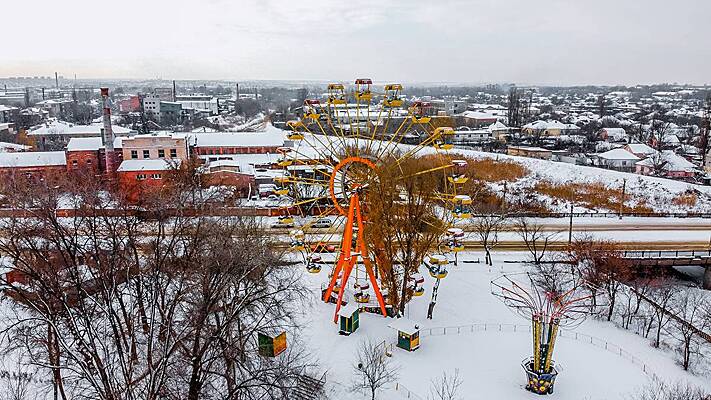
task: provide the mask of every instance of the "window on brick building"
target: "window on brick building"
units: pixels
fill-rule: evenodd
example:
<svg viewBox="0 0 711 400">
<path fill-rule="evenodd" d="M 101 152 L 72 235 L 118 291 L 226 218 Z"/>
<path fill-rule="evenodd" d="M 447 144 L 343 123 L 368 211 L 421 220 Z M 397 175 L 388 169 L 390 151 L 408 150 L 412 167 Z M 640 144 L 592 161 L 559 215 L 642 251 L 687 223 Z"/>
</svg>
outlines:
<svg viewBox="0 0 711 400">
<path fill-rule="evenodd" d="M 146 175 L 144 174 L 139 174 L 136 176 L 137 180 L 142 180 L 146 179 Z"/>
<path fill-rule="evenodd" d="M 138 154 L 137 150 L 131 150 L 131 157 L 132 159 L 136 159 L 138 158 Z"/>
<path fill-rule="evenodd" d="M 159 149 L 158 152 L 158 157 L 160 158 L 164 158 L 165 156 L 165 150 L 163 149 Z"/>
<path fill-rule="evenodd" d="M 152 179 L 162 179 L 162 178 L 161 174 L 152 174 Z"/>
<path fill-rule="evenodd" d="M 91 165 L 92 164 L 92 160 L 90 159 L 86 159 L 86 163 L 87 165 Z"/>
<path fill-rule="evenodd" d="M 170 149 L 170 157 L 173 158 L 177 158 L 177 149 L 173 148 L 174 149 Z"/>
<path fill-rule="evenodd" d="M 77 160 L 72 160 L 72 164 L 73 168 L 77 168 L 78 167 L 78 163 Z"/>
<path fill-rule="evenodd" d="M 150 154 L 149 150 L 143 150 L 143 158 L 146 159 L 150 158 Z"/>
</svg>

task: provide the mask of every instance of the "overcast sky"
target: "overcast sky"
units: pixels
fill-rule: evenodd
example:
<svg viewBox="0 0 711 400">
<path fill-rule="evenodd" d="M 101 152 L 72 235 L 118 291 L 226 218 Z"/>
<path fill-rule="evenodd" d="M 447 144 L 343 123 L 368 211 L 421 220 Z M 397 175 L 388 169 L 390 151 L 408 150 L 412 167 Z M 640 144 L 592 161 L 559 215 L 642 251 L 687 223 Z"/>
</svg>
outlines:
<svg viewBox="0 0 711 400">
<path fill-rule="evenodd" d="M 55 70 L 67 77 L 106 78 L 340 80 L 367 76 L 379 81 L 557 84 L 624 84 L 669 82 L 711 84 L 711 0 L 396 0 L 131 0 L 109 1 L 87 0 L 1 0 L 3 43 L 0 47 L 0 77 L 23 75 L 52 75 Z"/>
</svg>

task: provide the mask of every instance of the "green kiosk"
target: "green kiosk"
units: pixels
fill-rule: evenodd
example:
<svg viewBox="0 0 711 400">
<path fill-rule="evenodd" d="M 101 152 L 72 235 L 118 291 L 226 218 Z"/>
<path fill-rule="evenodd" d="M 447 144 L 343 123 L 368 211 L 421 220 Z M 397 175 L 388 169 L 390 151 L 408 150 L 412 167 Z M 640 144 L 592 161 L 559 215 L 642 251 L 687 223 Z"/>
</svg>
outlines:
<svg viewBox="0 0 711 400">
<path fill-rule="evenodd" d="M 340 309 L 338 313 L 339 317 L 339 334 L 348 336 L 349 335 L 357 330 L 359 326 L 359 307 L 353 302 L 344 306 Z"/>
<path fill-rule="evenodd" d="M 397 347 L 404 349 L 408 351 L 413 351 L 419 348 L 420 344 L 420 329 L 418 324 L 406 318 L 400 318 L 387 325 L 392 329 L 396 330 L 398 333 Z"/>
</svg>

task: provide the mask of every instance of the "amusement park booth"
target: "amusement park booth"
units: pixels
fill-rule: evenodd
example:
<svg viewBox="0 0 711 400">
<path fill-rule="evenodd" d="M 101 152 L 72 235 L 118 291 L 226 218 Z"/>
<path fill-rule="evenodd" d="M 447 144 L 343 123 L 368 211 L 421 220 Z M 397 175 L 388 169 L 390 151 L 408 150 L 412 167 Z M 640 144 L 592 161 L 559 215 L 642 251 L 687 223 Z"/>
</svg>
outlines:
<svg viewBox="0 0 711 400">
<path fill-rule="evenodd" d="M 339 334 L 345 335 L 347 336 L 354 332 L 358 329 L 359 325 L 359 309 L 355 302 L 351 302 L 340 309 L 338 313 L 339 317 Z"/>
<path fill-rule="evenodd" d="M 388 325 L 390 328 L 395 329 L 398 333 L 398 338 L 397 347 L 404 349 L 408 351 L 413 351 L 419 348 L 420 344 L 420 330 L 419 325 L 412 321 L 405 318 L 399 318 Z"/>
<path fill-rule="evenodd" d="M 282 332 L 278 334 L 270 334 L 262 332 L 258 332 L 258 350 L 259 354 L 265 357 L 275 357 L 287 349 L 286 332 Z"/>
</svg>

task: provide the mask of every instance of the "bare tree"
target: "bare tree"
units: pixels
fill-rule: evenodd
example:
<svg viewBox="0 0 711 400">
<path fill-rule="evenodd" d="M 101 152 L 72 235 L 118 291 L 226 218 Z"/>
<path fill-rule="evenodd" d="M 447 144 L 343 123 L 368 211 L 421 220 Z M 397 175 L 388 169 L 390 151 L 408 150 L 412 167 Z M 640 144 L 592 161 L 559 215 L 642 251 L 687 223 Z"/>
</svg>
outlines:
<svg viewBox="0 0 711 400">
<path fill-rule="evenodd" d="M 547 232 L 542 225 L 534 221 L 524 218 L 520 218 L 515 222 L 514 227 L 517 233 L 524 243 L 524 244 L 533 259 L 530 261 L 537 265 L 541 263 L 547 255 L 548 247 L 551 241 L 557 236 L 557 232 Z"/>
<path fill-rule="evenodd" d="M 369 219 L 378 223 L 365 225 L 366 237 L 371 253 L 375 255 L 382 282 L 388 290 L 387 300 L 400 315 L 404 313 L 406 305 L 412 296 L 411 276 L 419 271 L 425 257 L 439 241 L 446 231 L 447 222 L 442 218 L 440 204 L 433 194 L 441 189 L 442 181 L 441 176 L 434 174 L 421 172 L 442 164 L 442 159 L 420 158 L 408 158 L 401 160 L 397 166 L 390 169 L 379 169 L 377 178 L 369 186 L 367 203 Z"/>
<path fill-rule="evenodd" d="M 270 237 L 253 219 L 214 219 L 202 211 L 214 207 L 193 176 L 168 176 L 172 184 L 143 201 L 140 211 L 88 180 L 66 181 L 15 182 L 4 195 L 20 216 L 4 219 L 0 228 L 0 251 L 12 261 L 11 274 L 4 275 L 1 283 L 8 296 L 16 302 L 15 313 L 5 333 L 32 363 L 50 374 L 55 389 L 61 399 L 77 396 L 104 400 L 221 398 L 228 399 L 284 398 L 309 365 L 299 346 L 290 346 L 278 358 L 264 359 L 258 353 L 257 332 L 296 332 L 292 317 L 303 292 L 296 271 L 281 260 L 282 254 L 269 245 Z M 71 217 L 63 216 L 62 206 L 73 209 Z M 192 171 L 174 171 L 178 175 Z"/>
<path fill-rule="evenodd" d="M 652 290 L 649 294 L 649 298 L 654 302 L 653 307 L 653 318 L 655 322 L 655 338 L 653 342 L 653 347 L 660 348 L 661 332 L 665 328 L 669 321 L 668 308 L 673 301 L 677 292 L 677 287 L 670 285 L 662 285 Z M 652 325 L 650 324 L 649 328 L 651 329 Z"/>
<path fill-rule="evenodd" d="M 680 345 L 681 360 L 681 364 L 684 370 L 688 370 L 690 368 L 693 356 L 700 354 L 699 347 L 701 338 L 698 335 L 699 330 L 704 328 L 705 318 L 704 311 L 708 306 L 709 301 L 705 294 L 696 288 L 686 287 L 681 292 L 670 305 L 670 312 L 685 322 L 676 320 L 666 328 L 667 333 L 679 341 Z"/>
<path fill-rule="evenodd" d="M 476 217 L 474 225 L 475 229 L 475 233 L 479 240 L 485 251 L 485 263 L 488 265 L 493 265 L 491 254 L 491 250 L 498 245 L 498 234 L 502 227 L 505 220 L 504 216 L 498 215 L 487 215 L 489 216 Z"/>
<path fill-rule="evenodd" d="M 702 389 L 691 385 L 687 382 L 677 382 L 672 384 L 659 380 L 654 380 L 644 387 L 636 393 L 629 397 L 630 400 L 708 400 L 711 395 Z"/>
<path fill-rule="evenodd" d="M 370 392 L 371 400 L 375 400 L 377 392 L 386 385 L 395 382 L 398 377 L 398 370 L 392 365 L 390 357 L 385 354 L 384 343 L 377 343 L 369 339 L 361 342 L 357 348 L 356 361 L 353 365 L 354 379 L 352 385 L 352 390 L 357 391 L 366 390 Z"/>
<path fill-rule="evenodd" d="M 453 375 L 449 375 L 445 372 L 443 372 L 441 377 L 432 381 L 432 387 L 431 385 L 429 400 L 456 400 L 461 399 L 459 392 L 463 381 L 459 374 L 459 370 L 456 368 Z"/>
</svg>

